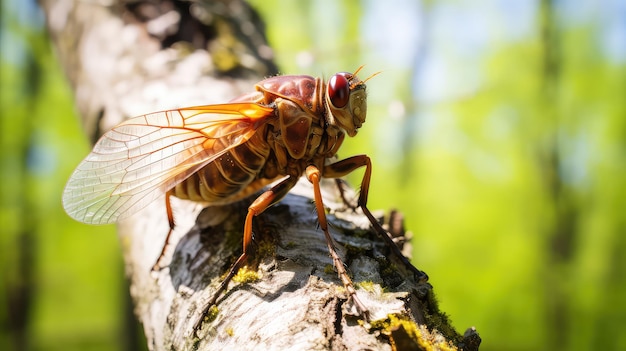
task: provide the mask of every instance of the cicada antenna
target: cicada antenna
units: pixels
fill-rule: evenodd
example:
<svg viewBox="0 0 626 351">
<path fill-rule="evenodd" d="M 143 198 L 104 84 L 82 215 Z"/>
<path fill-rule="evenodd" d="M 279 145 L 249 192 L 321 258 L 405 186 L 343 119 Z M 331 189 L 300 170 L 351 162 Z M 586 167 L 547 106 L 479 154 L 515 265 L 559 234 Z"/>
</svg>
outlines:
<svg viewBox="0 0 626 351">
<path fill-rule="evenodd" d="M 370 75 L 370 76 L 366 78 L 362 81 L 363 83 L 367 82 L 367 81 L 381 73 L 383 72 L 381 71 L 377 71 L 379 72 L 376 72 Z M 362 65 L 361 67 L 363 67 Z"/>
<path fill-rule="evenodd" d="M 357 75 L 365 66 L 366 65 L 362 65 L 360 66 L 359 66 L 353 74 L 353 75 Z"/>
<path fill-rule="evenodd" d="M 372 74 L 368 77 L 362 81 L 358 82 L 358 84 L 363 84 L 375 76 L 383 72 L 381 71 L 379 71 Z M 358 69 L 351 75 L 355 76 L 366 66 L 364 65 L 359 66 L 361 67 L 356 68 Z"/>
</svg>

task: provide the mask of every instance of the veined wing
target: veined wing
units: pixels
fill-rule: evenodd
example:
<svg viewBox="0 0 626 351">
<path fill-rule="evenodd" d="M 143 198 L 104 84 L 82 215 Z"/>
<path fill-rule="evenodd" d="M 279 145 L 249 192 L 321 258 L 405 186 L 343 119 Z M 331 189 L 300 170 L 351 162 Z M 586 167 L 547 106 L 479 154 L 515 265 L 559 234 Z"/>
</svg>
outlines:
<svg viewBox="0 0 626 351">
<path fill-rule="evenodd" d="M 86 158 L 79 164 L 66 185 L 63 196 L 63 207 L 72 218 L 85 223 L 98 224 L 112 223 L 132 215 L 200 169 L 229 150 L 247 141 L 274 112 L 273 108 L 253 103 L 229 103 L 185 108 L 154 113 L 132 118 L 120 124 L 103 135 Z"/>
</svg>

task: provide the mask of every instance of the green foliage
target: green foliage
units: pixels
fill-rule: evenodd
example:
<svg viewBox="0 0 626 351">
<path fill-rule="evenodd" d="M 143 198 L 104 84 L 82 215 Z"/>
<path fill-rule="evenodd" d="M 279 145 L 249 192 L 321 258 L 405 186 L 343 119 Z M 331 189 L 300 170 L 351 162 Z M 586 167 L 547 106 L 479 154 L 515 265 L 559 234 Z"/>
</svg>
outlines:
<svg viewBox="0 0 626 351">
<path fill-rule="evenodd" d="M 442 309 L 460 331 L 475 325 L 483 340 L 482 350 L 626 349 L 626 280 L 623 273 L 626 266 L 626 141 L 626 63 L 610 57 L 601 48 L 607 37 L 605 0 L 586 12 L 563 11 L 556 21 L 544 13 L 553 2 L 543 1 L 527 24 L 531 29 L 522 34 L 507 37 L 511 10 L 472 11 L 485 3 L 464 4 L 453 1 L 421 1 L 419 14 L 411 1 L 389 1 L 381 14 L 377 2 L 256 0 L 252 3 L 266 21 L 269 39 L 283 73 L 328 76 L 337 71 L 352 71 L 366 63 L 363 75 L 383 71 L 368 83 L 369 99 L 368 119 L 358 136 L 345 142 L 340 157 L 363 153 L 372 157 L 374 169 L 370 196 L 370 208 L 399 208 L 407 218 L 407 228 L 413 232 L 414 263 L 430 275 Z M 13 53 L 3 52 L 0 79 L 0 202 L 0 287 L 0 350 L 17 348 L 20 330 L 32 349 L 95 350 L 120 349 L 124 293 L 118 244 L 112 227 L 90 227 L 71 221 L 63 212 L 60 201 L 63 184 L 89 148 L 74 114 L 67 85 L 40 29 L 14 22 L 4 22 L 2 31 L 11 35 Z M 467 28 L 468 36 L 479 31 L 488 39 L 463 52 L 470 39 L 450 36 Z M 404 37 L 407 22 L 422 29 L 425 42 Z M 401 53 L 414 58 L 408 61 L 394 60 L 390 44 L 402 37 Z M 370 39 L 385 28 L 395 29 L 384 42 Z M 461 26 L 442 21 L 448 13 L 456 13 Z M 555 36 L 546 39 L 542 26 L 550 25 Z M 548 55 L 557 69 L 552 73 L 545 69 Z M 444 96 L 428 98 L 444 84 Z M 362 173 L 350 177 L 353 185 L 361 182 Z M 441 81 L 428 77 L 439 71 Z"/>
<path fill-rule="evenodd" d="M 113 227 L 90 227 L 75 222 L 65 215 L 61 206 L 61 195 L 64 184 L 73 168 L 88 151 L 88 144 L 79 129 L 66 81 L 42 31 L 10 22 L 15 46 L 4 45 L 5 54 L 1 63 L 0 85 L 2 112 L 0 134 L 0 186 L 1 190 L 0 279 L 0 349 L 69 350 L 116 350 L 122 348 L 119 337 L 122 333 L 120 326 L 124 316 L 123 303 L 126 294 L 119 248 Z M 10 56 L 20 57 L 24 60 L 11 60 Z"/>
<path fill-rule="evenodd" d="M 478 20 L 471 17 L 473 8 L 452 1 L 422 2 L 421 13 L 412 16 L 426 28 L 426 55 L 435 55 L 448 69 L 450 92 L 439 99 L 428 98 L 431 86 L 416 90 L 413 76 L 428 76 L 427 66 L 403 66 L 384 59 L 385 42 L 374 46 L 368 36 L 370 26 L 391 27 L 399 34 L 407 25 L 381 13 L 371 14 L 372 2 L 298 2 L 298 9 L 288 1 L 252 1 L 265 17 L 280 66 L 285 72 L 328 76 L 338 70 L 351 70 L 364 63 L 366 72 L 383 71 L 369 82 L 369 117 L 362 130 L 339 151 L 344 156 L 366 152 L 372 158 L 374 167 L 370 198 L 370 208 L 399 208 L 407 217 L 407 228 L 413 232 L 414 263 L 430 275 L 442 308 L 461 331 L 474 324 L 483 339 L 482 350 L 569 349 L 623 349 L 626 339 L 622 331 L 626 325 L 626 282 L 623 275 L 625 263 L 626 153 L 626 63 L 603 55 L 601 44 L 606 41 L 605 2 L 587 6 L 588 11 L 553 9 L 554 3 L 545 1 L 535 8 L 528 33 L 508 39 L 504 33 L 516 23 L 507 23 L 506 11 L 482 11 Z M 483 23 L 488 43 L 474 48 L 468 58 L 457 48 L 465 42 L 448 40 L 444 32 L 473 31 L 474 20 Z M 445 11 L 461 13 L 462 25 L 443 29 L 439 23 Z M 387 3 L 395 17 L 412 10 L 409 2 Z M 391 105 L 400 100 L 406 113 L 393 117 Z M 419 43 L 405 42 L 406 51 L 419 53 Z M 360 184 L 361 173 L 351 177 L 352 184 Z M 314 58 L 307 66 L 298 57 Z M 551 30 L 552 36 L 544 37 L 545 28 Z M 556 20 L 552 13 L 564 14 Z M 483 2 L 471 5 L 485 8 Z"/>
</svg>

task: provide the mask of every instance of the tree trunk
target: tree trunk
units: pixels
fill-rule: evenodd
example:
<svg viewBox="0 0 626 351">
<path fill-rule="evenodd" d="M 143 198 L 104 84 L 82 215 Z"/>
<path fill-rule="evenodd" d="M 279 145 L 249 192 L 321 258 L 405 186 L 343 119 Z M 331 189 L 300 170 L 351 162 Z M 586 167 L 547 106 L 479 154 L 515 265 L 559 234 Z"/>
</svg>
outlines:
<svg viewBox="0 0 626 351">
<path fill-rule="evenodd" d="M 312 186 L 303 179 L 285 199 L 254 220 L 255 253 L 217 302 L 217 308 L 205 313 L 206 304 L 230 266 L 241 252 L 243 223 L 250 199 L 235 204 L 203 208 L 200 204 L 176 199 L 172 201 L 176 226 L 166 257 L 167 269 L 151 273 L 169 228 L 163 200 L 157 201 L 118 226 L 136 314 L 143 325 L 150 350 L 213 350 L 220 349 L 299 350 L 414 349 L 432 347 L 436 349 L 477 349 L 480 340 L 473 329 L 461 337 L 437 308 L 430 284 L 420 281 L 389 254 L 389 248 L 370 228 L 368 220 L 361 212 L 345 208 L 335 181 L 324 182 L 323 195 L 337 248 L 357 286 L 357 295 L 372 312 L 371 322 L 366 324 L 356 311 L 333 268 L 312 201 Z M 88 134 L 94 142 L 101 134 L 126 118 L 164 109 L 224 102 L 251 90 L 255 82 L 276 72 L 259 18 L 248 5 L 240 1 L 120 1 L 100 2 L 40 0 L 47 16 L 49 29 L 75 93 L 77 106 Z M 197 322 L 201 327 L 194 333 Z"/>
</svg>

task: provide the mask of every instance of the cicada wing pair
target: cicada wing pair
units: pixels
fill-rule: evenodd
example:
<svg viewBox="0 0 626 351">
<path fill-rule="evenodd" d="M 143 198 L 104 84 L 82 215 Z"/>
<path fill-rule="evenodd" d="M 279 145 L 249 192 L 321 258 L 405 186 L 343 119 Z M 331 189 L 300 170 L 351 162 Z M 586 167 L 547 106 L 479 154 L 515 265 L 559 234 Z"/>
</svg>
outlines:
<svg viewBox="0 0 626 351">
<path fill-rule="evenodd" d="M 76 220 L 91 224 L 106 224 L 121 220 L 135 213 L 209 163 L 214 161 L 229 150 L 248 141 L 259 127 L 274 113 L 274 109 L 257 103 L 243 102 L 184 108 L 159 112 L 136 117 L 123 122 L 104 134 L 95 145 L 91 153 L 79 164 L 66 185 L 63 196 L 63 205 L 67 213 Z"/>
</svg>

